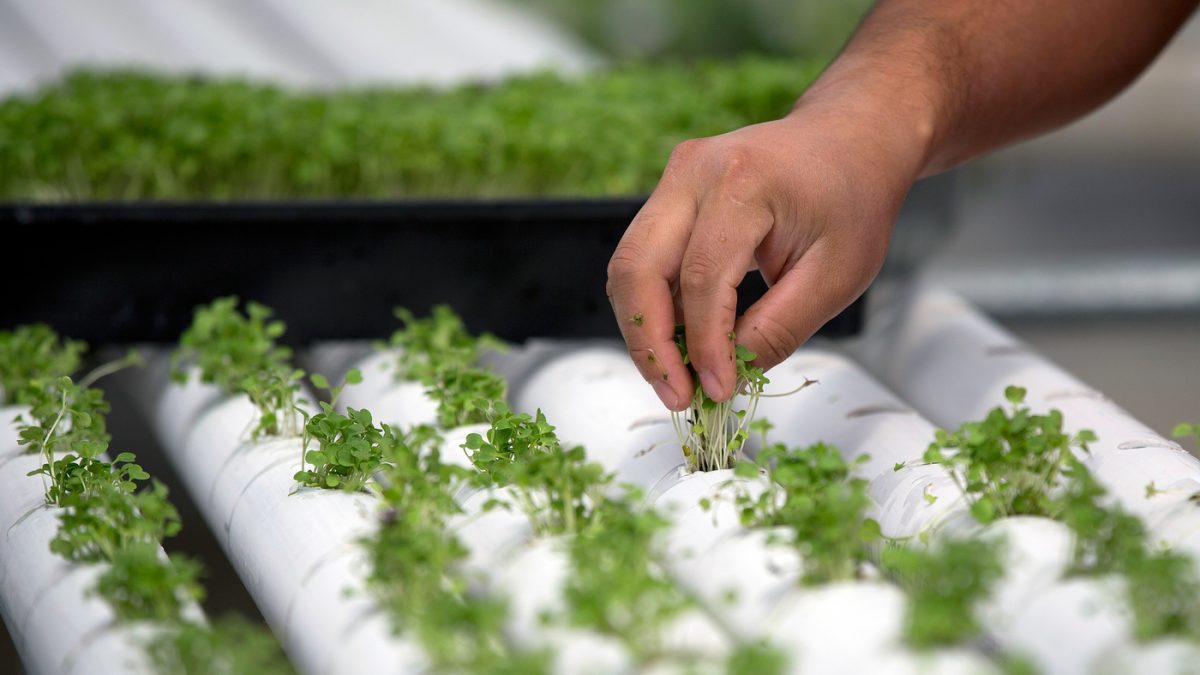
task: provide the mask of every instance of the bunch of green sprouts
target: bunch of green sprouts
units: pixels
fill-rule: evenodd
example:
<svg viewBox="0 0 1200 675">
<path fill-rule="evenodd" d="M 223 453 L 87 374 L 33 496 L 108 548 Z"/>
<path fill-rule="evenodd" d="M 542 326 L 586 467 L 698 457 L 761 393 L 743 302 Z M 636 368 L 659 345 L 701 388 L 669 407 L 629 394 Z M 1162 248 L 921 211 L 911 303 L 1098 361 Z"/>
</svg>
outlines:
<svg viewBox="0 0 1200 675">
<path fill-rule="evenodd" d="M 575 534 L 588 517 L 591 506 L 601 500 L 610 479 L 599 464 L 587 462 L 585 450 L 580 446 L 564 447 L 540 410 L 533 416 L 523 413 L 514 413 L 503 404 L 499 404 L 486 435 L 471 433 L 462 447 L 470 453 L 473 463 L 492 485 L 512 488 L 521 508 L 529 517 L 535 531 L 541 534 Z"/>
<path fill-rule="evenodd" d="M 871 501 L 867 491 L 867 481 L 852 476 L 853 468 L 869 459 L 862 455 L 854 463 L 847 463 L 835 447 L 821 443 L 802 448 L 789 448 L 782 444 L 767 445 L 756 456 L 757 463 L 741 462 L 733 468 L 737 476 L 756 479 L 762 470 L 768 476 L 767 489 L 755 497 L 742 490 L 735 499 L 743 524 L 753 528 L 783 528 L 787 533 L 787 542 L 796 548 L 804 563 L 803 583 L 818 584 L 858 578 L 867 557 L 867 544 L 880 540 L 880 524 L 865 515 Z"/>
<path fill-rule="evenodd" d="M 439 426 L 446 429 L 464 425 L 488 422 L 497 404 L 505 401 L 506 383 L 502 377 L 477 365 L 485 350 L 502 351 L 507 347 L 491 334 L 472 335 L 458 315 L 447 305 L 436 305 L 428 317 L 419 318 L 406 308 L 396 308 L 395 313 L 405 326 L 392 335 L 388 345 L 396 354 L 395 377 L 398 381 L 415 381 L 425 385 L 427 394 L 438 403 Z"/>
<path fill-rule="evenodd" d="M 59 337 L 54 331 L 44 324 L 34 324 L 17 327 L 13 330 L 0 330 L 0 406 L 28 404 L 37 395 L 37 391 L 28 391 L 32 382 L 49 380 L 74 373 L 80 364 L 81 357 L 87 348 L 85 343 Z"/>
<path fill-rule="evenodd" d="M 259 416 L 252 432 L 255 439 L 265 436 L 290 436 L 299 432 L 302 412 L 297 399 L 304 372 L 289 365 L 292 353 L 288 347 L 277 344 L 287 329 L 282 321 L 270 319 L 273 310 L 254 302 L 246 302 L 244 311 L 239 311 L 239 299 L 229 295 L 197 308 L 191 325 L 180 338 L 180 348 L 172 355 L 172 377 L 176 382 L 186 383 L 191 366 L 199 371 L 201 381 L 215 385 L 229 395 L 245 394 L 256 407 Z"/>
<path fill-rule="evenodd" d="M 672 419 L 690 471 L 713 471 L 733 468 L 749 435 L 749 426 L 754 419 L 763 389 L 769 382 L 762 369 L 751 364 L 757 355 L 742 345 L 735 344 L 733 357 L 736 375 L 734 392 L 746 396 L 746 408 L 736 408 L 737 395 L 724 402 L 715 402 L 704 391 L 689 358 L 683 326 L 676 326 L 675 341 L 685 364 L 691 370 L 694 386 L 694 392 L 688 409 L 682 413 L 672 413 Z M 731 331 L 729 338 L 731 343 L 735 342 L 735 336 Z"/>
<path fill-rule="evenodd" d="M 1074 451 L 1087 452 L 1089 444 L 1097 439 L 1091 430 L 1082 430 L 1073 436 L 1063 430 L 1062 413 L 1054 409 L 1046 414 L 1035 414 L 1024 404 L 1026 389 L 1010 385 L 1005 390 L 1005 397 L 1012 406 L 1011 412 L 999 407 L 992 409 L 982 421 L 964 423 L 956 432 L 937 431 L 935 440 L 924 453 L 924 462 L 944 466 L 969 502 L 972 514 L 983 524 L 1012 514 L 1058 517 L 1061 505 L 1054 495 L 1064 484 L 1063 471 L 1077 462 Z"/>
</svg>

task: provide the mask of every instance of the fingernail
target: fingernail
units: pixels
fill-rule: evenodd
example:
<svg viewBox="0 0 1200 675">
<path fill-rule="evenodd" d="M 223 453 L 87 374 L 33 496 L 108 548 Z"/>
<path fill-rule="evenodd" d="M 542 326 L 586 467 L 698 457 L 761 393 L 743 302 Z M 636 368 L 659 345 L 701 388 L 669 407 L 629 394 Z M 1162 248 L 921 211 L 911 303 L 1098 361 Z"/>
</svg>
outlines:
<svg viewBox="0 0 1200 675">
<path fill-rule="evenodd" d="M 678 402 L 678 398 L 674 391 L 668 383 L 664 381 L 655 381 L 653 385 L 654 390 L 664 405 L 670 409 L 674 410 Z"/>
<path fill-rule="evenodd" d="M 722 392 L 721 383 L 714 373 L 710 371 L 705 371 L 700 374 L 700 380 L 702 387 L 707 395 L 714 400 L 719 400 L 718 398 Z"/>
</svg>

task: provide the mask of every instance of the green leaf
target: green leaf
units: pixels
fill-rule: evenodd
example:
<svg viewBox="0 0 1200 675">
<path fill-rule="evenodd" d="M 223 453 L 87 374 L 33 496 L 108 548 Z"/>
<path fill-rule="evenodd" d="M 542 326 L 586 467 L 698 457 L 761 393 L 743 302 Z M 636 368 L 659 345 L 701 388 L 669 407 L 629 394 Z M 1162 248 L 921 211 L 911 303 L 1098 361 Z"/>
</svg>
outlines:
<svg viewBox="0 0 1200 675">
<path fill-rule="evenodd" d="M 1025 388 L 1012 385 L 1005 387 L 1004 395 L 1007 400 L 1014 405 L 1018 405 L 1024 402 L 1028 391 Z"/>
</svg>

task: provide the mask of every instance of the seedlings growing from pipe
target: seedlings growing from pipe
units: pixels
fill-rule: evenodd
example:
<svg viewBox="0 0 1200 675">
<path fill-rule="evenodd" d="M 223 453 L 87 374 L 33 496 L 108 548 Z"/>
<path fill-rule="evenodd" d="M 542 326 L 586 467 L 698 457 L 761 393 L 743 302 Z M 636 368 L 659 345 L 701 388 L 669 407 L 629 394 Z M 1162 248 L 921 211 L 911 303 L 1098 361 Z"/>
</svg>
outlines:
<svg viewBox="0 0 1200 675">
<path fill-rule="evenodd" d="M 575 534 L 583 524 L 590 508 L 602 499 L 604 490 L 611 480 L 599 464 L 587 462 L 584 447 L 563 447 L 540 409 L 534 417 L 524 413 L 515 414 L 503 404 L 499 404 L 485 437 L 475 432 L 469 435 L 462 447 L 471 454 L 472 463 L 496 486 L 513 488 L 521 508 L 528 516 L 535 532 L 542 534 Z"/>
<path fill-rule="evenodd" d="M 1054 496 L 1064 483 L 1064 470 L 1078 463 L 1073 451 L 1087 452 L 1088 444 L 1097 439 L 1091 430 L 1082 430 L 1073 436 L 1063 431 L 1062 413 L 1054 409 L 1045 414 L 1035 414 L 1024 404 L 1026 389 L 1010 385 L 1004 392 L 1012 410 L 997 407 L 991 410 L 984 420 L 964 423 L 956 432 L 938 430 L 934 441 L 924 453 L 924 462 L 944 466 L 970 504 L 971 512 L 979 522 L 986 523 L 1010 515 L 1058 516 L 1062 505 Z"/>
<path fill-rule="evenodd" d="M 677 437 L 682 446 L 690 471 L 713 471 L 733 468 L 749 435 L 750 426 L 754 419 L 759 399 L 768 380 L 761 369 L 751 364 L 757 355 L 742 345 L 732 344 L 736 378 L 734 390 L 735 396 L 724 402 L 716 402 L 705 393 L 690 359 L 683 326 L 676 326 L 675 341 L 685 365 L 689 367 L 694 385 L 693 395 L 687 410 L 681 413 L 672 412 L 672 417 Z M 737 392 L 746 396 L 746 408 L 736 408 Z M 730 332 L 730 342 L 735 344 L 735 336 Z"/>
<path fill-rule="evenodd" d="M 906 642 L 917 649 L 959 645 L 977 637 L 982 629 L 975 609 L 990 593 L 993 586 L 1003 574 L 1002 541 L 994 539 L 944 539 L 927 548 L 909 545 L 888 545 L 882 553 L 882 566 L 906 591 L 908 598 L 905 632 Z"/>
<path fill-rule="evenodd" d="M 803 583 L 818 584 L 858 578 L 863 564 L 867 561 L 867 544 L 881 539 L 880 524 L 864 515 L 871 501 L 867 491 L 867 481 L 851 475 L 853 468 L 869 459 L 864 454 L 848 465 L 836 448 L 821 442 L 804 448 L 790 449 L 782 444 L 768 445 L 757 454 L 757 463 L 741 462 L 733 469 L 737 475 L 752 478 L 764 470 L 769 478 L 768 489 L 754 498 L 744 491 L 736 497 L 743 524 L 756 528 L 784 528 L 788 534 L 787 542 L 798 550 L 803 561 Z"/>
<path fill-rule="evenodd" d="M 181 336 L 179 349 L 172 355 L 172 378 L 182 384 L 188 380 L 190 367 L 198 368 L 202 382 L 214 384 L 227 394 L 246 394 L 258 410 L 258 419 L 252 433 L 255 439 L 265 436 L 291 436 L 299 433 L 302 414 L 297 398 L 304 372 L 290 365 L 291 349 L 276 343 L 287 330 L 283 321 L 271 319 L 272 310 L 255 302 L 246 302 L 244 312 L 239 310 L 237 296 L 227 296 L 195 309 L 192 325 Z"/>
</svg>

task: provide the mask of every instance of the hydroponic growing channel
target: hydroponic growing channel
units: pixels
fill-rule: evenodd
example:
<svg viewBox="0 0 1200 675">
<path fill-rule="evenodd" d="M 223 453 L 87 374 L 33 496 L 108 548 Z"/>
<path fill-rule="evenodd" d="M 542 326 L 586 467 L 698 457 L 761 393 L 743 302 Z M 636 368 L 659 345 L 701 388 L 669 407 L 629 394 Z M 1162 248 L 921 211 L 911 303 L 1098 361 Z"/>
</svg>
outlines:
<svg viewBox="0 0 1200 675">
<path fill-rule="evenodd" d="M 80 373 L 82 346 L 38 325 L 0 333 L 0 390 L 5 398 L 0 454 L 0 609 L 29 672 L 534 673 L 1096 673 L 1186 672 L 1200 661 L 1200 461 L 1028 349 L 954 295 L 926 289 L 869 322 L 863 335 L 850 341 L 817 340 L 768 373 L 754 369 L 752 353 L 737 352 L 744 387 L 729 406 L 698 395 L 691 410 L 676 416 L 664 411 L 618 343 L 535 339 L 515 344 L 471 332 L 448 306 L 420 315 L 402 309 L 374 347 L 355 342 L 292 352 L 283 319 L 264 306 L 227 296 L 199 307 L 171 353 L 129 358 Z M 162 550 L 180 524 L 167 495 L 123 448 L 109 448 L 102 375 L 125 366 L 138 408 L 283 649 L 263 631 L 204 616 L 194 562 Z"/>
</svg>

